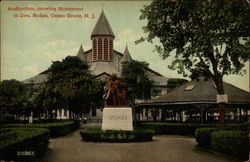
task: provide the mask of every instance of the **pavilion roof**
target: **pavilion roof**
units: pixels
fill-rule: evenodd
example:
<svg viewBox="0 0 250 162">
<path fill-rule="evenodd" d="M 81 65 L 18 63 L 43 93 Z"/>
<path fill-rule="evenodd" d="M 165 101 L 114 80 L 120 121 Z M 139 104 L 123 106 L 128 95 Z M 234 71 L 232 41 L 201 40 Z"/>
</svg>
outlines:
<svg viewBox="0 0 250 162">
<path fill-rule="evenodd" d="M 203 79 L 198 81 L 196 80 L 191 81 L 179 87 L 164 95 L 152 100 L 142 103 L 140 104 L 145 105 L 152 105 L 157 104 L 155 105 L 166 104 L 184 104 L 205 103 L 213 103 L 213 104 L 217 103 L 217 97 L 216 99 L 217 93 L 216 86 L 212 80 L 205 80 Z M 225 94 L 229 95 L 228 96 L 228 103 L 231 104 L 250 104 L 250 93 L 235 86 L 231 84 L 224 82 L 223 83 Z"/>
</svg>

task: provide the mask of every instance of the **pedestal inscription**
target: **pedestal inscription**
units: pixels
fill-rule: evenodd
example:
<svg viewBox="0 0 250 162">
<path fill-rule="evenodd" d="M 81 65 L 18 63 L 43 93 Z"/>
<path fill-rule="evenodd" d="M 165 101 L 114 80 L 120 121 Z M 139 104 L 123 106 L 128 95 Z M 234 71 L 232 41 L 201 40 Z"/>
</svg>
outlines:
<svg viewBox="0 0 250 162">
<path fill-rule="evenodd" d="M 130 107 L 124 108 L 114 107 L 116 108 L 110 108 L 108 107 L 103 109 L 103 115 L 102 130 L 133 130 L 132 119 L 132 110 Z"/>
</svg>

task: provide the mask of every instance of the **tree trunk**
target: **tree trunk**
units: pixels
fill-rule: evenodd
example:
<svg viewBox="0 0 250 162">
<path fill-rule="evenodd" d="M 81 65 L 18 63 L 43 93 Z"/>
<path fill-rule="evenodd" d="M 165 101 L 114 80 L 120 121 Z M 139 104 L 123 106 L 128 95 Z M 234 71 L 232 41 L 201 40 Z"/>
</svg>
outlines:
<svg viewBox="0 0 250 162">
<path fill-rule="evenodd" d="M 224 94 L 223 79 L 223 71 L 221 74 L 218 70 L 218 59 L 217 61 L 214 55 L 213 47 L 210 41 L 206 43 L 208 47 L 205 51 L 207 53 L 210 60 L 212 64 L 212 67 L 214 75 L 212 75 L 212 77 L 216 85 L 218 94 L 220 95 Z M 224 103 L 220 103 L 218 104 L 219 118 L 219 124 L 223 125 L 225 122 L 225 116 L 226 110 L 225 105 Z"/>
<path fill-rule="evenodd" d="M 225 103 L 218 103 L 219 119 L 219 124 L 223 125 L 224 123 L 225 125 L 225 116 L 226 110 Z M 224 90 L 223 83 L 221 75 L 220 77 L 215 78 L 215 80 L 214 80 L 216 85 L 218 94 L 220 95 L 224 94 Z"/>
</svg>

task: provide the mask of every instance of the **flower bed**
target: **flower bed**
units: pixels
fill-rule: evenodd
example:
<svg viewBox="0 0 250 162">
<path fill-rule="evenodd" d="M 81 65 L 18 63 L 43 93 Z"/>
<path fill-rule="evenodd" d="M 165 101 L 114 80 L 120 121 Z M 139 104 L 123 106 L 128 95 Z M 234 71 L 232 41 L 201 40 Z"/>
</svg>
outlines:
<svg viewBox="0 0 250 162">
<path fill-rule="evenodd" d="M 106 130 L 102 131 L 101 129 L 84 129 L 86 130 L 81 130 L 80 132 L 82 139 L 82 140 L 86 141 L 101 142 L 133 142 L 148 141 L 152 141 L 153 135 L 154 135 L 154 131 L 149 129 L 143 129 L 131 131 L 117 130 Z"/>
</svg>

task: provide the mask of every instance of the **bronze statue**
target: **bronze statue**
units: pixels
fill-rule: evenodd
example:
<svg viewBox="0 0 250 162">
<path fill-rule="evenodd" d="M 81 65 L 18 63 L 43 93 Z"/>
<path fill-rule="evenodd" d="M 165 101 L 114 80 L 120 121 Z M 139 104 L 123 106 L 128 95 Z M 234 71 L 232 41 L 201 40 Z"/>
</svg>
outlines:
<svg viewBox="0 0 250 162">
<path fill-rule="evenodd" d="M 111 75 L 106 84 L 104 88 L 105 93 L 104 96 L 105 102 L 105 106 L 119 107 L 120 106 L 128 106 L 127 97 L 127 87 L 128 87 L 127 83 L 124 82 L 117 78 L 118 77 L 114 74 L 112 75 Z"/>
</svg>

